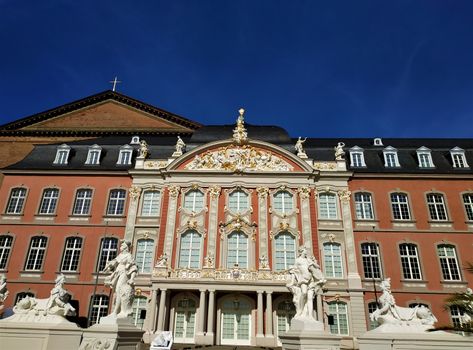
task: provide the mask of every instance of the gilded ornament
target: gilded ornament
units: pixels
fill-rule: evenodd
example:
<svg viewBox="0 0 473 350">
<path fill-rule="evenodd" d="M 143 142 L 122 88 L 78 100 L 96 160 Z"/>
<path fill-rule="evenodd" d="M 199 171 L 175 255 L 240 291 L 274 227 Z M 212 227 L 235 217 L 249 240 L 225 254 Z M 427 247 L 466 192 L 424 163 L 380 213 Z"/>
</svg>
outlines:
<svg viewBox="0 0 473 350">
<path fill-rule="evenodd" d="M 220 194 L 221 190 L 222 189 L 218 186 L 213 186 L 209 188 L 210 196 L 215 199 L 216 197 L 217 199 Z"/>
<path fill-rule="evenodd" d="M 269 193 L 269 188 L 267 187 L 259 187 L 255 189 L 258 194 L 258 197 L 261 199 L 266 199 Z"/>
<path fill-rule="evenodd" d="M 345 190 L 340 190 L 338 193 L 339 196 L 342 201 L 346 202 L 350 200 L 351 192 L 350 190 L 344 189 Z"/>
<path fill-rule="evenodd" d="M 298 192 L 300 196 L 302 199 L 306 199 L 309 198 L 310 194 L 310 190 L 311 191 L 309 187 L 300 187 L 298 190 Z"/>
<path fill-rule="evenodd" d="M 134 186 L 129 189 L 129 195 L 132 200 L 134 200 L 138 199 L 140 194 L 142 190 L 141 188 Z"/>
<path fill-rule="evenodd" d="M 176 185 L 172 185 L 168 187 L 168 189 L 169 193 L 172 198 L 176 198 L 179 194 L 180 190 L 180 187 Z"/>
</svg>

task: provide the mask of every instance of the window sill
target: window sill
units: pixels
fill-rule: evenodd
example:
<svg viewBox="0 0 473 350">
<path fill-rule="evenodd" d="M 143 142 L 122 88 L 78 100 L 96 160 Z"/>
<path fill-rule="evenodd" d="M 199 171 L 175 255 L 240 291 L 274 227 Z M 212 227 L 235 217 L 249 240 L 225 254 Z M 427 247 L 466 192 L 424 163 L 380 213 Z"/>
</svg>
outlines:
<svg viewBox="0 0 473 350">
<path fill-rule="evenodd" d="M 441 280 L 440 283 L 445 287 L 449 288 L 453 288 L 462 287 L 463 288 L 468 286 L 468 281 L 459 280 L 457 281 Z"/>
<path fill-rule="evenodd" d="M 428 281 L 426 280 L 413 280 L 401 279 L 401 282 L 405 288 L 427 288 Z"/>
<path fill-rule="evenodd" d="M 44 270 L 37 271 L 33 271 L 23 270 L 21 271 L 20 272 L 20 277 L 23 278 L 36 278 L 40 279 L 42 276 L 44 272 Z"/>
<path fill-rule="evenodd" d="M 449 225 L 453 224 L 453 221 L 447 220 L 428 220 L 427 222 L 430 224 L 451 224 Z"/>
<path fill-rule="evenodd" d="M 93 215 L 89 214 L 73 214 L 69 215 L 69 218 L 89 218 Z"/>
</svg>

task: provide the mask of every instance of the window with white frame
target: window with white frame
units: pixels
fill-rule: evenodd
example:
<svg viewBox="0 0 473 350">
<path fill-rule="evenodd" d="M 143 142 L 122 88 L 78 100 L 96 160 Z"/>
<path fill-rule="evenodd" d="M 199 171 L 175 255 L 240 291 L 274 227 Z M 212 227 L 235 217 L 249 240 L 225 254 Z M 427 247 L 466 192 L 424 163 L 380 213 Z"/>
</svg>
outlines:
<svg viewBox="0 0 473 350">
<path fill-rule="evenodd" d="M 368 305 L 368 316 L 367 314 L 368 320 L 368 326 L 369 330 L 371 330 L 379 326 L 379 323 L 376 321 L 371 319 L 371 314 L 377 310 L 378 308 L 378 303 L 376 302 L 369 302 Z"/>
<path fill-rule="evenodd" d="M 322 219 L 337 219 L 338 217 L 337 204 L 337 197 L 335 194 L 326 192 L 328 193 L 320 193 L 319 196 L 319 218 Z"/>
<path fill-rule="evenodd" d="M 66 239 L 65 246 L 61 268 L 61 272 L 77 272 L 79 269 L 80 254 L 81 254 L 83 240 L 79 237 L 70 237 Z"/>
<path fill-rule="evenodd" d="M 348 320 L 348 315 L 347 304 L 339 301 L 333 302 L 328 302 L 328 311 L 329 315 L 333 316 L 333 323 L 330 327 L 330 331 L 332 334 L 343 335 L 349 335 Z"/>
<path fill-rule="evenodd" d="M 380 260 L 379 247 L 377 243 L 365 243 L 361 244 L 361 253 L 364 273 L 364 277 L 368 279 L 377 279 L 381 278 L 381 264 Z"/>
<path fill-rule="evenodd" d="M 448 219 L 446 211 L 444 196 L 442 194 L 434 193 L 429 193 L 431 194 L 427 194 L 427 203 L 429 211 L 430 219 L 434 221 L 445 221 Z"/>
<path fill-rule="evenodd" d="M 43 263 L 46 251 L 47 241 L 47 237 L 41 237 L 37 236 L 31 238 L 29 249 L 25 266 L 25 270 L 30 271 L 40 271 Z"/>
<path fill-rule="evenodd" d="M 374 219 L 372 197 L 370 193 L 357 192 L 354 196 L 355 204 L 355 206 L 356 218 L 360 220 L 370 220 Z"/>
<path fill-rule="evenodd" d="M 148 190 L 150 191 L 145 191 L 143 195 L 141 215 L 144 216 L 159 216 L 160 207 L 161 193 L 160 191 L 154 190 Z"/>
<path fill-rule="evenodd" d="M 229 194 L 229 208 L 232 212 L 239 213 L 246 211 L 249 207 L 249 197 L 247 193 L 241 190 L 235 190 Z"/>
<path fill-rule="evenodd" d="M 138 273 L 151 273 L 154 253 L 154 239 L 137 239 L 135 258 L 136 264 L 138 268 Z"/>
<path fill-rule="evenodd" d="M 68 159 L 70 151 L 70 147 L 68 145 L 64 144 L 58 146 L 55 157 L 54 164 L 60 165 L 64 165 L 68 164 Z"/>
<path fill-rule="evenodd" d="M 468 221 L 473 221 L 473 193 L 465 193 L 467 194 L 463 194 L 463 201 Z"/>
<path fill-rule="evenodd" d="M 349 150 L 350 156 L 350 166 L 353 167 L 366 167 L 364 156 L 364 151 L 361 147 L 355 146 Z"/>
<path fill-rule="evenodd" d="M 286 300 L 278 303 L 276 310 L 277 324 L 277 336 L 284 332 L 288 331 L 290 327 L 290 324 L 296 313 L 295 306 L 290 300 Z"/>
<path fill-rule="evenodd" d="M 201 211 L 203 209 L 204 205 L 204 193 L 198 190 L 191 190 L 186 193 L 184 197 L 184 209 L 195 212 Z"/>
<path fill-rule="evenodd" d="M 179 260 L 179 268 L 188 268 L 197 269 L 200 267 L 201 255 L 200 256 L 201 250 L 202 236 L 198 232 L 194 230 L 189 230 L 181 235 L 180 247 Z"/>
<path fill-rule="evenodd" d="M 227 240 L 227 268 L 232 268 L 236 266 L 240 268 L 246 269 L 248 266 L 248 250 L 249 248 L 248 243 L 248 239 L 247 235 L 240 231 L 235 231 L 228 235 Z"/>
<path fill-rule="evenodd" d="M 278 233 L 274 238 L 275 252 L 275 267 L 276 271 L 287 270 L 294 265 L 296 252 L 296 241 L 294 236 L 286 231 Z"/>
<path fill-rule="evenodd" d="M 141 313 L 147 309 L 147 297 L 143 296 L 135 296 L 133 301 L 132 308 L 132 313 L 128 316 L 132 323 L 132 324 L 136 326 L 137 328 L 142 329 L 144 324 L 144 320 L 145 319 L 141 318 Z"/>
<path fill-rule="evenodd" d="M 433 168 L 434 166 L 431 154 L 431 150 L 423 146 L 416 151 L 418 159 L 418 163 L 420 168 Z"/>
<path fill-rule="evenodd" d="M 461 279 L 460 271 L 455 247 L 451 245 L 442 244 L 437 246 L 437 252 L 440 262 L 443 280 L 448 281 L 460 281 Z"/>
<path fill-rule="evenodd" d="M 26 188 L 25 188 L 18 187 L 11 190 L 9 200 L 7 205 L 6 212 L 8 214 L 21 214 L 23 210 L 24 205 L 27 191 Z"/>
<path fill-rule="evenodd" d="M 403 193 L 391 193 L 390 197 L 391 199 L 391 205 L 393 214 L 393 218 L 396 220 L 410 220 L 411 216 L 410 215 L 409 204 L 407 195 Z"/>
<path fill-rule="evenodd" d="M 194 339 L 196 322 L 196 314 L 197 306 L 195 300 L 190 298 L 184 297 L 177 301 L 175 311 L 174 341 L 181 343 L 194 343 Z M 203 310 L 198 310 L 201 312 Z"/>
<path fill-rule="evenodd" d="M 90 165 L 99 165 L 100 163 L 100 157 L 102 148 L 96 144 L 89 148 L 88 153 L 85 164 Z"/>
<path fill-rule="evenodd" d="M 276 192 L 273 197 L 273 202 L 275 211 L 282 214 L 286 214 L 292 211 L 294 206 L 293 201 L 293 196 L 290 192 L 283 190 Z"/>
<path fill-rule="evenodd" d="M 88 320 L 89 326 L 99 323 L 101 317 L 107 316 L 108 312 L 109 304 L 109 297 L 106 295 L 95 295 L 91 297 L 91 301 L 89 307 L 89 315 Z"/>
<path fill-rule="evenodd" d="M 453 305 L 449 307 L 450 311 L 450 315 L 452 320 L 452 323 L 455 328 L 460 328 L 464 325 L 464 321 L 465 311 L 464 309 L 456 305 Z"/>
<path fill-rule="evenodd" d="M 111 260 L 115 258 L 117 254 L 118 244 L 118 239 L 116 238 L 110 237 L 106 237 L 101 240 L 101 247 L 99 256 L 98 267 L 98 271 L 103 271 L 107 263 Z"/>
<path fill-rule="evenodd" d="M 451 156 L 454 169 L 455 168 L 468 168 L 469 166 L 466 160 L 465 154 L 464 150 L 458 147 L 456 147 L 451 150 L 450 151 Z"/>
<path fill-rule="evenodd" d="M 131 146 L 127 145 L 120 147 L 120 149 L 117 164 L 120 165 L 129 165 L 131 164 L 132 154 L 133 150 Z"/>
<path fill-rule="evenodd" d="M 1 235 L 0 238 L 0 270 L 5 270 L 7 266 L 8 261 L 12 248 L 13 241 L 13 237 L 8 235 Z"/>
<path fill-rule="evenodd" d="M 390 146 L 388 146 L 383 150 L 384 162 L 384 166 L 390 168 L 396 167 L 400 167 L 400 162 L 399 164 L 397 149 L 394 148 Z"/>
<path fill-rule="evenodd" d="M 122 189 L 115 189 L 110 191 L 108 204 L 107 209 L 107 215 L 123 215 L 124 213 L 125 204 L 126 196 L 126 191 Z"/>
<path fill-rule="evenodd" d="M 227 345 L 229 344 L 234 345 L 250 345 L 251 331 L 252 327 L 251 322 L 251 305 L 244 299 L 228 299 L 223 302 L 222 308 L 221 345 Z"/>
<path fill-rule="evenodd" d="M 324 261 L 324 270 L 326 278 L 343 278 L 342 260 L 341 249 L 341 245 L 337 243 L 323 243 Z"/>
<path fill-rule="evenodd" d="M 56 209 L 59 196 L 59 190 L 55 188 L 48 188 L 43 191 L 39 212 L 39 214 L 54 214 Z"/>
<path fill-rule="evenodd" d="M 90 212 L 92 197 L 92 189 L 78 189 L 76 193 L 73 210 L 73 215 L 88 215 Z"/>
<path fill-rule="evenodd" d="M 399 249 L 400 253 L 402 270 L 403 274 L 403 278 L 407 280 L 421 280 L 422 278 L 419 259 L 417 247 L 415 244 L 407 243 L 399 245 Z"/>
</svg>

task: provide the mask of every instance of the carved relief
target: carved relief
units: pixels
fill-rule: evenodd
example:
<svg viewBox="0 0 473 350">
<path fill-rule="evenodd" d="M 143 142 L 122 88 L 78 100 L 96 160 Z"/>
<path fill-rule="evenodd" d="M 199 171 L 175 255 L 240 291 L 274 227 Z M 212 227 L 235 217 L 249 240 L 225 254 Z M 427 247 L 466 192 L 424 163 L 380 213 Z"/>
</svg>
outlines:
<svg viewBox="0 0 473 350">
<path fill-rule="evenodd" d="M 221 188 L 218 186 L 213 186 L 209 188 L 209 190 L 211 198 L 218 198 L 219 194 L 220 196 Z"/>
<path fill-rule="evenodd" d="M 341 200 L 345 202 L 350 201 L 351 191 L 345 189 L 343 190 L 338 191 L 338 194 Z"/>
<path fill-rule="evenodd" d="M 256 191 L 258 194 L 258 198 L 259 196 L 260 200 L 266 199 L 269 193 L 269 188 L 267 187 L 258 187 L 257 186 Z"/>
<path fill-rule="evenodd" d="M 129 189 L 129 195 L 132 201 L 138 199 L 142 190 L 141 188 L 134 186 Z"/>
<path fill-rule="evenodd" d="M 177 195 L 178 197 L 180 191 L 180 187 L 176 185 L 172 185 L 168 187 L 168 189 L 169 193 L 172 198 L 177 198 Z"/>
<path fill-rule="evenodd" d="M 301 199 L 308 199 L 311 191 L 309 187 L 301 187 L 296 191 L 298 192 Z"/>
<path fill-rule="evenodd" d="M 336 170 L 337 165 L 334 163 L 314 163 L 313 166 L 314 169 L 317 170 Z"/>
<path fill-rule="evenodd" d="M 151 161 L 145 161 L 144 164 L 144 169 L 162 169 L 167 167 L 168 163 L 167 161 L 153 161 L 149 160 Z"/>
</svg>

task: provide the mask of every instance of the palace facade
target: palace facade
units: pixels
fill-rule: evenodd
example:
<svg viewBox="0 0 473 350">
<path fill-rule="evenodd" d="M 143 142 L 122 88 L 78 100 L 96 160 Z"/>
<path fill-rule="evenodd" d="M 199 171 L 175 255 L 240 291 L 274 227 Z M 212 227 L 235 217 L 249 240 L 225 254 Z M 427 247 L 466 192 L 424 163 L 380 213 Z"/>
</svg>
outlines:
<svg viewBox="0 0 473 350">
<path fill-rule="evenodd" d="M 293 264 L 299 247 L 305 246 L 317 260 L 327 279 L 324 292 L 313 301 L 316 315 L 332 333 L 343 336 L 343 348 L 356 348 L 356 336 L 375 326 L 368 317 L 376 307 L 377 285 L 383 278 L 391 277 L 393 294 L 400 306 L 427 305 L 443 325 L 460 322 L 461 309 L 443 310 L 443 300 L 452 293 L 464 290 L 473 280 L 462 268 L 473 256 L 473 139 L 293 139 L 282 127 L 248 125 L 241 110 L 236 123 L 230 125 L 204 126 L 145 104 L 108 91 L 104 99 L 36 121 L 26 118 L 23 122 L 34 127 L 37 122 L 50 129 L 55 125 L 64 129 L 95 120 L 94 111 L 110 104 L 118 110 L 108 122 L 112 127 L 90 137 L 51 144 L 39 144 L 22 160 L 3 169 L 4 178 L 0 190 L 0 272 L 7 274 L 9 294 L 7 308 L 26 295 L 47 296 L 57 274 L 62 273 L 67 276 L 67 287 L 79 312 L 78 322 L 84 326 L 94 324 L 107 313 L 112 301 L 109 288 L 103 286 L 105 263 L 116 256 L 120 238 L 131 241 L 139 270 L 132 322 L 147 331 L 172 330 L 177 344 L 262 346 L 279 347 L 278 333 L 287 330 L 295 311 L 286 285 L 289 267 Z M 122 112 L 133 113 L 133 122 L 120 130 L 115 126 L 131 118 Z"/>
</svg>

